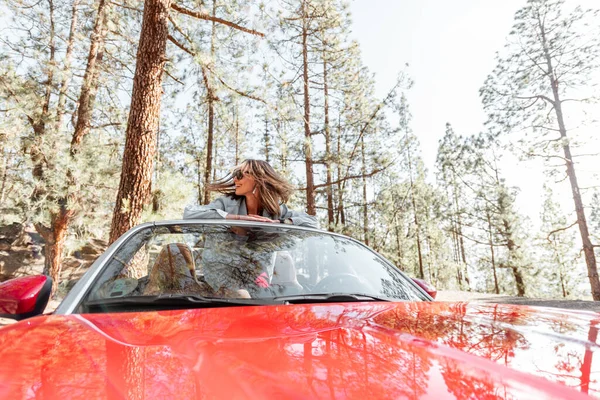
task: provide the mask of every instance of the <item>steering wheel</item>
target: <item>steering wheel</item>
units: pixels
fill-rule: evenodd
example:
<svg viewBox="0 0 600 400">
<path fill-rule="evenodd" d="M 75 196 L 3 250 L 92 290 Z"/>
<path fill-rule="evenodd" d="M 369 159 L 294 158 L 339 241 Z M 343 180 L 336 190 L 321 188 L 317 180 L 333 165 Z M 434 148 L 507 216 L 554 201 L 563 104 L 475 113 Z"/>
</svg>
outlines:
<svg viewBox="0 0 600 400">
<path fill-rule="evenodd" d="M 358 276 L 348 273 L 341 273 L 327 276 L 317 283 L 312 290 L 313 293 L 343 292 L 351 293 L 356 292 L 360 293 L 369 291 L 368 284 L 364 283 Z"/>
</svg>

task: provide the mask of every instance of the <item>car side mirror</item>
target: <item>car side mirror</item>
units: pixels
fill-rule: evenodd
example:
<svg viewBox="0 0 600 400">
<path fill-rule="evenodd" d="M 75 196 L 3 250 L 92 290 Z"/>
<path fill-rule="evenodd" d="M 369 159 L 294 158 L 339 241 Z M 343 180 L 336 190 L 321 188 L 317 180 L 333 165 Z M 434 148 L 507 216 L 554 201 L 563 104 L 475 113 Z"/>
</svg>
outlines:
<svg viewBox="0 0 600 400">
<path fill-rule="evenodd" d="M 0 283 L 0 317 L 20 320 L 42 314 L 48 303 L 50 297 L 52 286 L 52 280 L 49 276 L 41 275 L 36 275 L 16 278 Z"/>
<path fill-rule="evenodd" d="M 434 299 L 435 299 L 437 294 L 437 290 L 435 287 L 424 280 L 416 278 L 411 278 L 415 283 Z"/>
</svg>

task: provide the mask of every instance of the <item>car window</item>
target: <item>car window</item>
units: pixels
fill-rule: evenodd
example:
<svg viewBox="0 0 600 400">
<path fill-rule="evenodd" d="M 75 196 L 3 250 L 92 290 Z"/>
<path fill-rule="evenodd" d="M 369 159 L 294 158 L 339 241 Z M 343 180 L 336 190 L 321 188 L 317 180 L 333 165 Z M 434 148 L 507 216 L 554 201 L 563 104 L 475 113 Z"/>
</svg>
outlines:
<svg viewBox="0 0 600 400">
<path fill-rule="evenodd" d="M 274 228 L 235 226 L 175 226 L 173 227 L 150 228 L 137 234 L 121 246 L 108 261 L 87 295 L 87 300 L 144 296 L 177 295 L 199 295 L 204 297 L 269 299 L 275 297 L 308 294 L 361 294 L 400 300 L 426 300 L 425 296 L 395 267 L 365 246 L 346 237 L 320 232 L 279 227 Z"/>
</svg>

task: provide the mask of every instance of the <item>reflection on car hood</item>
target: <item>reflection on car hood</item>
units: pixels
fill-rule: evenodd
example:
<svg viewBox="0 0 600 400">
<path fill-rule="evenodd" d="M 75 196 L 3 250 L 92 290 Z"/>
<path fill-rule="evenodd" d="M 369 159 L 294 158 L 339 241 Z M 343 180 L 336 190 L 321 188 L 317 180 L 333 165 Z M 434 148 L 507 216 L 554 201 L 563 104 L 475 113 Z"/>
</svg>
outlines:
<svg viewBox="0 0 600 400">
<path fill-rule="evenodd" d="M 587 393 L 598 396 L 600 388 L 600 364 L 597 341 L 600 313 L 580 313 L 504 305 L 428 303 L 369 303 L 264 306 L 111 314 L 42 316 L 0 329 L 0 398 L 170 398 L 449 398 L 585 398 Z"/>
</svg>

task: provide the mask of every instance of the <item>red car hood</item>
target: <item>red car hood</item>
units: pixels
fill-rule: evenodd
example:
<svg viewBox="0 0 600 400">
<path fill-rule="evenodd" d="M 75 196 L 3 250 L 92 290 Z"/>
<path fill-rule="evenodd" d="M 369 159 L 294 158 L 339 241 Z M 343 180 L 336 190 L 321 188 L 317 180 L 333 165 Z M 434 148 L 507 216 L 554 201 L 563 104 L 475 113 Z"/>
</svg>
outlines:
<svg viewBox="0 0 600 400">
<path fill-rule="evenodd" d="M 0 398 L 55 398 L 68 399 L 117 398 L 221 398 L 226 399 L 249 398 L 439 398 L 554 398 L 575 399 L 598 394 L 600 373 L 597 339 L 600 314 L 500 305 L 424 303 L 360 303 L 219 308 L 172 311 L 37 317 L 0 329 Z"/>
</svg>

